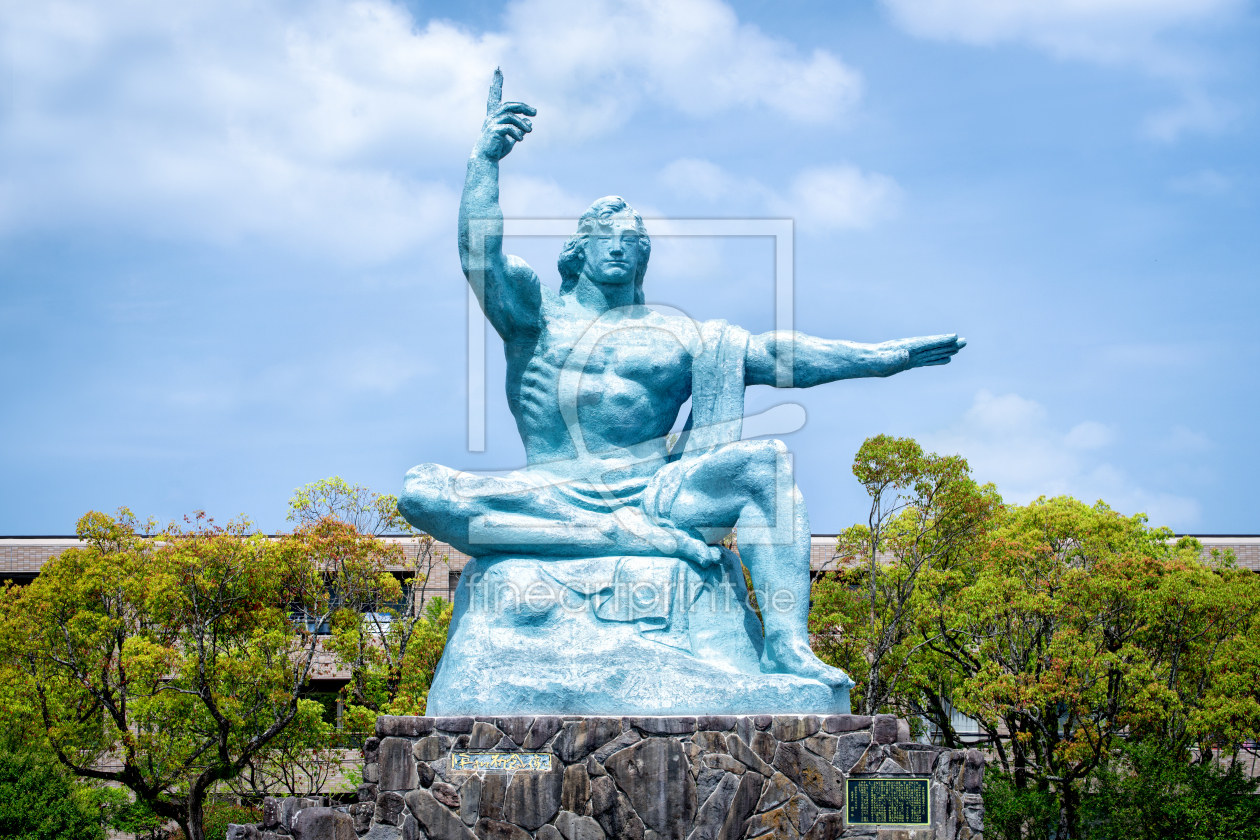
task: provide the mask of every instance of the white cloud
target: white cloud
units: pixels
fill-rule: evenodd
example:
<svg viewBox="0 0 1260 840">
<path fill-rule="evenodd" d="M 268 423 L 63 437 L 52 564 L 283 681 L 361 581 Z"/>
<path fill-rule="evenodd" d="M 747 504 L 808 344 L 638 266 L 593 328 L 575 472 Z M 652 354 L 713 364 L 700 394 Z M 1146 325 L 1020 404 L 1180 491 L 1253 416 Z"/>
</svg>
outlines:
<svg viewBox="0 0 1260 840">
<path fill-rule="evenodd" d="M 960 454 L 967 458 L 978 481 L 993 481 L 1007 502 L 1026 503 L 1038 497 L 1068 494 L 1089 503 L 1102 499 L 1113 508 L 1128 514 L 1145 511 L 1153 524 L 1187 528 L 1197 523 L 1202 509 L 1196 499 L 1142 488 L 1121 470 L 1105 460 L 1104 451 L 1116 438 L 1113 429 L 1095 421 L 1083 421 L 1065 433 L 1052 428 L 1043 405 L 1015 394 L 997 396 L 982 390 L 959 423 L 948 429 L 919 437 L 926 449 L 942 453 Z"/>
<path fill-rule="evenodd" d="M 882 0 L 897 22 L 911 33 L 921 37 L 985 45 L 1008 41 L 1027 41 L 1059 55 L 1105 60 L 1154 59 L 1149 53 L 1155 36 L 1173 27 L 1219 17 L 1245 5 L 1239 0 Z"/>
<path fill-rule="evenodd" d="M 1238 110 L 1230 104 L 1214 100 L 1198 89 L 1192 87 L 1182 93 L 1181 101 L 1172 106 L 1149 114 L 1143 122 L 1143 132 L 1151 139 L 1172 143 L 1185 133 L 1195 131 L 1212 133 L 1222 131 Z"/>
<path fill-rule="evenodd" d="M 492 63 L 495 37 L 475 38 L 438 22 L 416 32 L 407 13 L 386 4 L 316 5 L 298 15 L 248 3 L 61 4 L 50 8 L 10 4 L 0 52 L 20 85 L 6 108 L 0 144 L 8 163 L 0 212 L 0 232 L 78 225 L 141 230 L 156 236 L 225 242 L 254 235 L 359 261 L 385 259 L 447 229 L 456 198 L 450 186 L 400 167 L 398 149 L 411 146 L 413 156 L 457 139 L 460 108 L 476 123 L 477 95 L 469 72 L 472 62 Z"/>
<path fill-rule="evenodd" d="M 763 198 L 769 194 L 768 189 L 753 179 L 740 179 L 708 160 L 691 158 L 685 158 L 674 161 L 665 167 L 661 174 L 661 180 L 679 195 L 696 195 L 710 202 L 716 202 L 741 194 Z"/>
<path fill-rule="evenodd" d="M 1106 425 L 1093 421 L 1085 421 L 1072 428 L 1064 438 L 1064 444 L 1070 449 L 1078 451 L 1085 451 L 1102 448 L 1113 442 L 1115 438 L 1114 431 Z"/>
<path fill-rule="evenodd" d="M 776 202 L 780 212 L 792 215 L 808 228 L 825 229 L 866 228 L 895 214 L 903 193 L 893 178 L 877 173 L 868 173 L 852 166 L 835 166 L 806 170 L 794 179 L 789 195 Z"/>
<path fill-rule="evenodd" d="M 577 4 L 563 0 L 521 0 L 508 7 L 506 32 L 512 45 L 510 56 L 519 62 L 529 90 L 549 91 L 535 97 L 542 104 L 558 100 L 583 131 L 614 127 L 624 121 L 638 99 L 651 95 L 692 116 L 710 116 L 735 107 L 768 108 L 795 120 L 810 123 L 829 123 L 849 110 L 861 96 L 862 77 L 826 50 L 816 50 L 804 58 L 790 42 L 767 36 L 756 27 L 740 23 L 733 9 L 718 0 L 589 0 Z"/>
<path fill-rule="evenodd" d="M 577 219 L 591 202 L 563 189 L 555 180 L 504 172 L 501 177 L 501 204 L 505 216 L 524 218 L 568 218 Z"/>
<path fill-rule="evenodd" d="M 567 142 L 615 131 L 648 100 L 699 118 L 736 108 L 769 110 L 802 122 L 827 123 L 841 119 L 862 94 L 859 75 L 826 50 L 802 56 L 793 45 L 740 22 L 731 8 L 715 0 L 566 3 L 559 0 L 520 0 L 508 6 L 502 31 L 473 32 L 441 20 L 416 22 L 404 7 L 380 0 L 261 4 L 240 0 L 192 0 L 183 3 L 53 0 L 43 3 L 0 2 L 0 63 L 15 82 L 8 100 L 0 100 L 0 234 L 72 224 L 145 230 L 157 236 L 227 241 L 255 235 L 356 260 L 384 259 L 447 232 L 456 195 L 429 163 L 465 154 L 482 118 L 490 71 L 498 64 L 506 70 L 508 96 L 529 98 L 547 127 L 533 142 Z"/>
<path fill-rule="evenodd" d="M 903 192 L 894 179 L 879 173 L 865 172 L 848 164 L 804 170 L 794 178 L 789 188 L 783 194 L 766 186 L 755 179 L 737 176 L 706 160 L 698 159 L 680 159 L 666 166 L 660 178 L 680 195 L 697 195 L 713 203 L 740 202 L 750 212 L 760 210 L 792 218 L 804 228 L 818 230 L 865 229 L 896 214 Z"/>
<path fill-rule="evenodd" d="M 1192 27 L 1228 21 L 1247 4 L 1244 0 L 882 0 L 895 22 L 917 37 L 982 45 L 1009 42 L 1025 42 L 1059 57 L 1131 66 L 1176 83 L 1179 103 L 1149 116 L 1142 129 L 1152 140 L 1173 141 L 1186 131 L 1217 131 L 1230 119 L 1233 109 L 1206 96 L 1201 89 L 1203 62 L 1181 49 L 1169 45 L 1170 35 Z"/>
</svg>

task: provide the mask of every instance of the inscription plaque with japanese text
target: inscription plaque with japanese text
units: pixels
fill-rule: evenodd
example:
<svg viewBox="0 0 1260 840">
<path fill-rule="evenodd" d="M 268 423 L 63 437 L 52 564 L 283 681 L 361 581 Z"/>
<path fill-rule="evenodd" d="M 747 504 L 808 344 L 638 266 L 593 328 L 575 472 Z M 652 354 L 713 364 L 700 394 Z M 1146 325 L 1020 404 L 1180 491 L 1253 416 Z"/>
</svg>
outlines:
<svg viewBox="0 0 1260 840">
<path fill-rule="evenodd" d="M 930 824 L 930 778 L 898 777 L 856 777 L 847 779 L 846 823 L 850 825 L 867 825 L 926 826 Z"/>
<path fill-rule="evenodd" d="M 552 769 L 552 753 L 511 753 L 489 752 L 451 752 L 449 759 L 449 767 L 452 772 L 461 773 L 485 773 L 548 772 Z"/>
</svg>

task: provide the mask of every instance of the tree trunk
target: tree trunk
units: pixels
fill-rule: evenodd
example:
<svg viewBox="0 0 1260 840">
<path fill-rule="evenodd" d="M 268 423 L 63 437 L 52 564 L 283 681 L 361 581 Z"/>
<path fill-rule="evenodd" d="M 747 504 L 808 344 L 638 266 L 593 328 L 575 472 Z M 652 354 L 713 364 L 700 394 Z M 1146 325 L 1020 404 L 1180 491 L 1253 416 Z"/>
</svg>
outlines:
<svg viewBox="0 0 1260 840">
<path fill-rule="evenodd" d="M 1010 761 L 997 728 L 982 723 L 987 737 L 997 753 L 1003 772 L 1010 774 L 1011 770 Z"/>
<path fill-rule="evenodd" d="M 1018 732 L 1012 720 L 1008 719 L 1007 724 L 1009 736 L 1011 740 L 1014 763 L 1014 779 L 1016 788 L 1021 790 L 1026 789 L 1028 779 L 1026 757 L 1023 746 L 1018 737 Z"/>
<path fill-rule="evenodd" d="M 1074 840 L 1078 837 L 1079 805 L 1079 796 L 1071 781 L 1065 780 L 1061 785 L 1062 804 L 1060 822 L 1060 836 Z"/>
<path fill-rule="evenodd" d="M 945 746 L 951 749 L 958 749 L 958 741 L 952 725 L 952 716 L 946 711 L 942 697 L 938 694 L 933 692 L 926 692 L 929 700 L 929 708 L 924 710 L 925 716 L 937 725 L 938 731 L 942 733 Z"/>
<path fill-rule="evenodd" d="M 204 794 L 199 790 L 198 785 L 193 784 L 187 796 L 187 823 L 180 826 L 184 829 L 187 840 L 205 840 L 204 817 Z"/>
</svg>

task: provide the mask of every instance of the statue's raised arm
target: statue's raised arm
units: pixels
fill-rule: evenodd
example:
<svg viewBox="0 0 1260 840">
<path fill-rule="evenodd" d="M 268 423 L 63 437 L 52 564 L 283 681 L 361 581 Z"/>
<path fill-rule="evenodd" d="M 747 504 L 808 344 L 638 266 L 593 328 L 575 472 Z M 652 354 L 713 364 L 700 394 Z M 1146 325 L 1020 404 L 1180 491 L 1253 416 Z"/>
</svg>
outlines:
<svg viewBox="0 0 1260 840">
<path fill-rule="evenodd" d="M 537 329 L 542 288 L 536 274 L 522 259 L 504 254 L 502 248 L 503 216 L 499 201 L 499 161 L 533 129 L 530 118 L 538 113 L 531 106 L 518 102 L 502 103 L 503 74 L 496 68 L 487 103 L 487 114 L 479 137 L 470 156 L 460 208 L 458 240 L 462 268 L 472 287 L 487 318 L 505 340 L 512 334 Z"/>
</svg>

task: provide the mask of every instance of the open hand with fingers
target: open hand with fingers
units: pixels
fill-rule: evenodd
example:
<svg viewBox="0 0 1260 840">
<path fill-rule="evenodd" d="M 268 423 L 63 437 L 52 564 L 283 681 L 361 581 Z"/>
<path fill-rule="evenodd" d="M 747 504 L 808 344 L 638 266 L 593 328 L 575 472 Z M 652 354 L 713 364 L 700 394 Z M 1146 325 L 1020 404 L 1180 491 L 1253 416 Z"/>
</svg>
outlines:
<svg viewBox="0 0 1260 840">
<path fill-rule="evenodd" d="M 876 345 L 876 350 L 889 354 L 893 369 L 889 370 L 887 375 L 915 368 L 947 364 L 953 356 L 966 346 L 966 340 L 959 338 L 956 334 L 944 335 L 893 340 Z"/>
<path fill-rule="evenodd" d="M 515 102 L 502 103 L 503 75 L 496 69 L 487 101 L 487 113 L 482 129 L 482 133 L 473 152 L 495 161 L 500 160 L 508 154 L 516 143 L 524 139 L 525 134 L 533 130 L 529 117 L 536 116 L 537 110 L 525 103 Z"/>
</svg>

